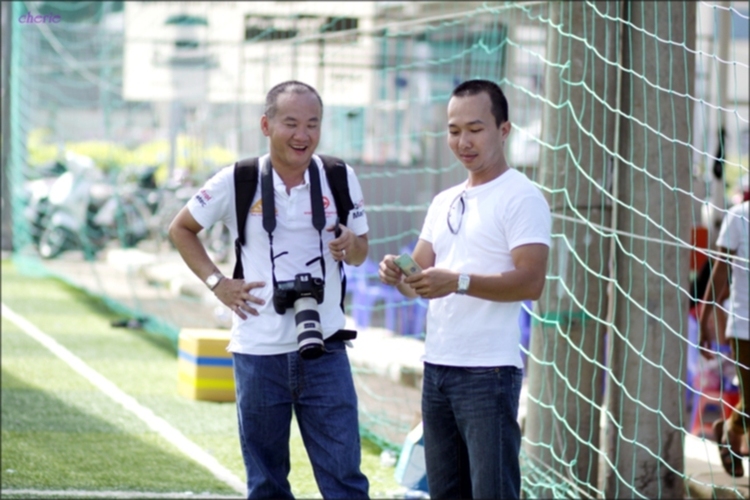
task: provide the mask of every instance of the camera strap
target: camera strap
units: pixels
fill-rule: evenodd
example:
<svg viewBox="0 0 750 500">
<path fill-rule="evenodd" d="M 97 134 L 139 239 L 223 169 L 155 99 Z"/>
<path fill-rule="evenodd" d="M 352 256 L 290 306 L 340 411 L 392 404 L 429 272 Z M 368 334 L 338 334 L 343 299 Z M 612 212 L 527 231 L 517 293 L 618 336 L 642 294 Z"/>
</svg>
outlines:
<svg viewBox="0 0 750 500">
<path fill-rule="evenodd" d="M 276 226 L 275 205 L 275 193 L 273 184 L 272 166 L 270 160 L 261 168 L 261 187 L 263 223 L 264 230 L 268 233 L 270 257 L 272 266 L 272 276 L 274 289 L 278 284 L 275 274 L 275 259 L 289 253 L 286 251 L 274 256 L 273 245 L 273 232 Z M 313 227 L 319 232 L 319 256 L 307 262 L 307 267 L 319 259 L 324 281 L 326 277 L 325 260 L 323 254 L 322 230 L 324 229 L 326 221 L 321 188 L 320 176 L 315 161 L 311 160 L 308 170 L 310 182 L 310 196 Z"/>
</svg>

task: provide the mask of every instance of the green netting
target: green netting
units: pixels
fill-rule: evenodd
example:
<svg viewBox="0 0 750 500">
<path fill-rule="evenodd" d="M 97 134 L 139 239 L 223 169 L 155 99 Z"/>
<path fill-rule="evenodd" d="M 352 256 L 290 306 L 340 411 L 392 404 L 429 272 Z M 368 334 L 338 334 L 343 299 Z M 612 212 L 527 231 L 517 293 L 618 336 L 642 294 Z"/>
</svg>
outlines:
<svg viewBox="0 0 750 500">
<path fill-rule="evenodd" d="M 4 34 L 10 69 L 4 76 L 5 150 L 4 232 L 12 228 L 13 257 L 25 272 L 53 274 L 104 299 L 115 310 L 176 342 L 183 327 L 226 328 L 228 313 L 187 270 L 166 238 L 166 226 L 185 200 L 213 171 L 242 157 L 266 153 L 266 144 L 258 126 L 264 93 L 278 81 L 297 77 L 319 88 L 325 104 L 321 152 L 340 156 L 356 169 L 364 190 L 373 266 L 384 254 L 405 251 L 415 242 L 432 196 L 465 178 L 465 171 L 446 146 L 445 108 L 453 86 L 468 78 L 489 78 L 501 84 L 507 93 L 513 130 L 507 152 L 510 163 L 531 178 L 547 196 L 553 213 L 553 242 L 544 296 L 531 306 L 531 339 L 522 346 L 528 358 L 522 405 L 524 418 L 523 487 L 527 497 L 682 497 L 686 488 L 720 483 L 736 494 L 741 480 L 728 480 L 718 464 L 708 477 L 687 474 L 687 460 L 716 461 L 708 427 L 727 397 L 734 364 L 726 351 L 711 365 L 699 359 L 691 310 L 691 285 L 707 257 L 731 261 L 716 251 L 717 222 L 737 200 L 742 178 L 748 176 L 748 6 L 742 2 L 604 2 L 193 2 L 175 7 L 163 2 L 11 2 Z M 384 361 L 354 359 L 363 433 L 385 447 L 398 448 L 419 417 L 419 357 L 392 374 Z M 381 293 L 372 265 L 359 271 L 365 287 L 359 296 L 351 287 L 346 310 L 372 338 L 402 336 L 418 350 L 424 330 L 424 309 L 418 302 L 391 298 L 366 301 L 366 292 Z M 89 205 L 113 204 L 111 222 L 98 225 L 82 200 L 92 192 L 86 189 L 57 210 L 78 221 L 78 230 L 55 234 L 51 205 L 39 201 L 63 168 L 76 172 L 75 181 L 89 174 L 101 192 Z M 206 243 L 229 275 L 234 259 L 221 227 L 206 232 Z M 60 22 L 20 22 L 25 14 L 60 16 Z M 690 410 L 701 400 L 714 404 L 696 418 Z M 153 184 L 144 181 L 147 167 L 154 169 Z M 731 260 L 746 271 L 748 259 Z"/>
</svg>

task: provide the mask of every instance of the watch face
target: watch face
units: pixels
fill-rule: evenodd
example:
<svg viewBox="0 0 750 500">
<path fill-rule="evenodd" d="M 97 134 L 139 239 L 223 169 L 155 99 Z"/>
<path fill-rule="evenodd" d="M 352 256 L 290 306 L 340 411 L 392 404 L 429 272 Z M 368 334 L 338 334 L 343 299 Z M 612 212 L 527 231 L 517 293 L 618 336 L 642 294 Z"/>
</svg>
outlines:
<svg viewBox="0 0 750 500">
<path fill-rule="evenodd" d="M 464 294 L 467 290 L 469 285 L 470 279 L 468 275 L 461 275 L 459 276 L 458 285 L 458 291 Z"/>
<path fill-rule="evenodd" d="M 206 283 L 209 288 L 212 289 L 218 284 L 219 280 L 219 276 L 215 274 L 212 274 L 206 279 Z"/>
</svg>

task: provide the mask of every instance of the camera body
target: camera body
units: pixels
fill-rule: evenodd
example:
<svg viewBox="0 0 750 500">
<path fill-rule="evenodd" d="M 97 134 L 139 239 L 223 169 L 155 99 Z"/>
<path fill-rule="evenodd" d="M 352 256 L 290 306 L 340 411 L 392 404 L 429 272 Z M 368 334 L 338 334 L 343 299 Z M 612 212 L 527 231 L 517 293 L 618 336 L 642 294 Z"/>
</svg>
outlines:
<svg viewBox="0 0 750 500">
<path fill-rule="evenodd" d="M 290 308 L 294 308 L 296 302 L 299 298 L 308 297 L 314 298 L 317 304 L 323 303 L 324 297 L 325 284 L 323 279 L 319 278 L 312 278 L 309 273 L 300 273 L 292 280 L 278 282 L 277 286 L 274 290 L 273 299 L 274 310 L 281 315 L 285 314 L 286 310 Z"/>
<path fill-rule="evenodd" d="M 321 323 L 317 305 L 323 302 L 324 298 L 325 281 L 320 278 L 314 278 L 308 273 L 300 273 L 292 280 L 278 282 L 274 290 L 273 301 L 274 308 L 277 313 L 282 315 L 290 308 L 294 307 L 298 347 L 300 355 L 305 359 L 314 359 L 322 355 L 324 351 L 324 343 Z"/>
</svg>

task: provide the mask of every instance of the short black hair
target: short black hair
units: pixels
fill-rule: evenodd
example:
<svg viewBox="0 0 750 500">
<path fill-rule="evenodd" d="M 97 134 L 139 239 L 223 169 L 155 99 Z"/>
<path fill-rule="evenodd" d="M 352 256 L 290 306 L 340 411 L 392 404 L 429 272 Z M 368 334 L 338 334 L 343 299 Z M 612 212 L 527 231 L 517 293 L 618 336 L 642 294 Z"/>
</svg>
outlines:
<svg viewBox="0 0 750 500">
<path fill-rule="evenodd" d="M 313 93 L 318 100 L 322 111 L 323 107 L 323 103 L 321 98 L 316 89 L 305 83 L 295 80 L 289 80 L 276 85 L 267 93 L 266 97 L 264 113 L 268 118 L 273 118 L 277 111 L 277 103 L 279 95 L 287 91 L 299 94 L 309 92 Z"/>
<path fill-rule="evenodd" d="M 477 79 L 472 79 L 460 83 L 453 91 L 451 95 L 453 97 L 471 96 L 486 92 L 490 98 L 492 104 L 491 111 L 495 118 L 497 127 L 509 119 L 508 112 L 508 105 L 507 100 L 501 88 L 495 83 L 489 80 Z"/>
</svg>

